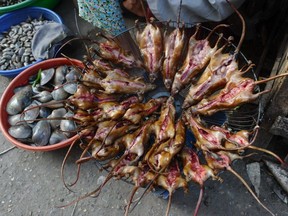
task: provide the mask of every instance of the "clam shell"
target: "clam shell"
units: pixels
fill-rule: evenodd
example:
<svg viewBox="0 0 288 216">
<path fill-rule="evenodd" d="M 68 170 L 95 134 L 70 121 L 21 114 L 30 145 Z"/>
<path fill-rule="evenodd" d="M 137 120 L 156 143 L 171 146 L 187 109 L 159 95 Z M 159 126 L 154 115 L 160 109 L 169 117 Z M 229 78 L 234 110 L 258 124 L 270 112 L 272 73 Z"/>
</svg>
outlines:
<svg viewBox="0 0 288 216">
<path fill-rule="evenodd" d="M 49 142 L 50 146 L 51 144 L 55 144 L 63 141 L 67 139 L 67 138 L 62 132 L 58 131 L 54 131 L 51 135 L 50 140 L 49 138 Z"/>
<path fill-rule="evenodd" d="M 17 125 L 15 124 L 19 123 L 19 121 L 23 121 L 24 120 L 24 116 L 21 114 L 15 114 L 17 115 L 8 116 L 8 123 L 12 126 Z"/>
<path fill-rule="evenodd" d="M 66 77 L 65 77 L 68 82 L 73 81 L 79 80 L 79 78 L 80 78 L 82 74 L 77 70 L 75 68 L 71 68 L 70 70 L 66 75 Z"/>
<path fill-rule="evenodd" d="M 32 140 L 35 144 L 36 145 L 43 146 L 48 144 L 50 138 L 51 132 L 51 127 L 48 121 L 46 120 L 40 120 L 33 129 L 32 132 Z"/>
<path fill-rule="evenodd" d="M 52 120 L 48 120 L 52 128 L 55 129 L 60 126 L 61 120 L 57 119 L 58 118 L 63 118 L 67 112 L 65 108 L 61 108 L 53 110 L 49 116 L 47 118 Z"/>
<path fill-rule="evenodd" d="M 59 100 L 63 100 L 67 99 L 70 95 L 66 92 L 62 86 L 55 86 L 55 90 L 53 90 L 51 94 L 52 94 L 53 99 L 57 101 Z"/>
<path fill-rule="evenodd" d="M 66 92 L 70 94 L 74 94 L 77 90 L 77 88 L 78 84 L 76 83 L 66 83 L 63 87 Z"/>
<path fill-rule="evenodd" d="M 66 74 L 68 69 L 66 65 L 62 65 L 62 66 L 57 67 L 55 71 L 55 75 L 53 81 L 54 85 L 60 85 L 64 83 Z"/>
<path fill-rule="evenodd" d="M 29 123 L 33 122 L 39 115 L 40 110 L 39 105 L 37 101 L 33 101 L 31 104 L 24 109 L 24 120 L 29 121 Z"/>
<path fill-rule="evenodd" d="M 43 103 L 45 103 L 51 101 L 53 98 L 52 94 L 48 91 L 44 90 L 45 91 L 42 91 L 37 94 L 33 96 L 33 98 Z"/>
<path fill-rule="evenodd" d="M 42 86 L 48 83 L 53 77 L 55 73 L 55 69 L 54 68 L 50 68 L 48 69 L 42 70 L 41 73 L 40 85 L 42 85 Z"/>
<path fill-rule="evenodd" d="M 31 127 L 30 127 L 26 124 L 21 124 L 12 126 L 8 129 L 8 133 L 13 137 L 19 139 L 24 139 L 30 137 L 32 133 L 32 131 Z"/>
<path fill-rule="evenodd" d="M 60 127 L 61 131 L 65 132 L 64 134 L 68 137 L 70 137 L 75 134 L 75 130 L 77 129 L 76 123 L 74 121 L 70 120 L 61 120 L 60 125 Z M 64 117 L 69 117 L 73 116 L 73 113 L 69 112 L 67 112 Z M 72 132 L 69 132 L 70 131 Z"/>
<path fill-rule="evenodd" d="M 32 101 L 32 89 L 31 85 L 27 85 L 20 90 L 15 93 L 8 102 L 6 108 L 7 113 L 10 115 L 14 115 L 19 113 L 23 111 L 25 107 L 27 107 Z"/>
<path fill-rule="evenodd" d="M 46 107 L 41 107 L 39 113 L 39 117 L 42 118 L 46 118 L 51 114 L 52 110 Z"/>
</svg>

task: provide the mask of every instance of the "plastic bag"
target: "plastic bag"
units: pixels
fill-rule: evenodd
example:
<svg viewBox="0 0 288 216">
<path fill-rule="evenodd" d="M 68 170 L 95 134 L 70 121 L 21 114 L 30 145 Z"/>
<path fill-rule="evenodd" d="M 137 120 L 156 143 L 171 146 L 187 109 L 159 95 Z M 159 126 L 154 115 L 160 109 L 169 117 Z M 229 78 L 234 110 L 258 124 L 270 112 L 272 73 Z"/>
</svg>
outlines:
<svg viewBox="0 0 288 216">
<path fill-rule="evenodd" d="M 53 23 L 48 23 L 39 28 L 33 37 L 31 46 L 32 48 L 32 55 L 33 53 L 35 59 L 47 59 L 55 57 L 58 52 L 59 48 L 69 39 L 73 37 L 73 35 L 71 31 L 64 25 L 59 23 Z"/>
</svg>

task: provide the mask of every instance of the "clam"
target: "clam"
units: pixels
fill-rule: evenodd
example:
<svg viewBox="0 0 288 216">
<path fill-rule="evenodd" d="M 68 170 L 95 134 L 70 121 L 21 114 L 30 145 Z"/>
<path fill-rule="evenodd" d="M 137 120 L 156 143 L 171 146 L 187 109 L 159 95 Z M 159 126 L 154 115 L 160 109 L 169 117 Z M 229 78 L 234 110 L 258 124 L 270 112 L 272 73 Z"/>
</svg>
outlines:
<svg viewBox="0 0 288 216">
<path fill-rule="evenodd" d="M 8 129 L 8 133 L 13 137 L 19 139 L 23 139 L 31 137 L 32 131 L 31 127 L 26 124 L 21 124 L 12 126 Z"/>
<path fill-rule="evenodd" d="M 48 121 L 46 120 L 40 120 L 35 126 L 32 131 L 32 140 L 36 145 L 43 146 L 48 144 L 50 138 L 51 132 L 51 127 Z"/>
<path fill-rule="evenodd" d="M 64 90 L 63 86 L 55 86 L 55 87 L 51 94 L 52 94 L 53 99 L 57 101 L 60 100 L 64 100 L 68 98 L 70 96 L 69 93 L 68 93 Z"/>
<path fill-rule="evenodd" d="M 57 86 L 58 85 L 60 85 L 64 83 L 66 74 L 67 74 L 67 71 L 68 69 L 66 65 L 62 65 L 62 66 L 57 67 L 55 71 L 55 75 L 53 80 L 53 84 Z"/>
<path fill-rule="evenodd" d="M 74 94 L 77 90 L 77 88 L 78 84 L 73 82 L 71 83 L 66 83 L 63 87 L 63 88 L 66 92 L 70 94 Z"/>
<path fill-rule="evenodd" d="M 55 69 L 54 68 L 51 68 L 43 70 L 42 69 L 41 74 L 40 85 L 44 86 L 46 84 L 53 78 L 55 71 Z"/>
<path fill-rule="evenodd" d="M 52 120 L 48 120 L 50 124 L 53 129 L 59 128 L 61 120 L 59 119 L 64 117 L 63 116 L 67 113 L 67 112 L 65 108 L 61 108 L 53 110 L 49 116 L 47 118 Z"/>
<path fill-rule="evenodd" d="M 24 120 L 28 121 L 29 123 L 34 122 L 34 120 L 38 117 L 40 110 L 39 106 L 39 102 L 35 101 L 34 100 L 31 104 L 24 109 Z"/>
<path fill-rule="evenodd" d="M 52 112 L 51 109 L 50 109 L 46 107 L 41 107 L 39 111 L 39 117 L 42 118 L 47 118 L 51 113 Z"/>
<path fill-rule="evenodd" d="M 21 114 L 15 114 L 17 115 L 8 116 L 8 123 L 12 126 L 13 126 L 19 123 L 19 122 L 24 120 L 24 116 Z"/>
<path fill-rule="evenodd" d="M 50 137 L 49 142 L 50 146 L 51 144 L 55 144 L 63 141 L 67 139 L 67 138 L 62 132 L 58 131 L 54 131 L 54 133 L 53 131 Z"/>
<path fill-rule="evenodd" d="M 69 72 L 67 73 L 65 77 L 68 83 L 69 82 L 79 80 L 79 79 L 82 75 L 79 70 L 78 70 L 74 68 L 69 68 Z"/>
<path fill-rule="evenodd" d="M 61 132 L 62 130 L 66 136 L 70 137 L 75 134 L 75 129 L 76 131 L 77 127 L 74 121 L 72 120 L 61 120 L 60 125 Z M 71 112 L 67 112 L 64 116 L 64 118 L 67 117 L 72 117 L 74 114 Z"/>
<path fill-rule="evenodd" d="M 51 101 L 53 98 L 52 94 L 48 91 L 46 90 L 44 90 L 40 92 L 32 97 L 33 98 L 43 103 L 45 103 Z"/>
<path fill-rule="evenodd" d="M 20 90 L 15 93 L 8 102 L 6 108 L 7 113 L 10 115 L 14 115 L 19 113 L 23 111 L 25 107 L 27 107 L 32 101 L 32 89 L 31 85 L 27 85 Z"/>
</svg>

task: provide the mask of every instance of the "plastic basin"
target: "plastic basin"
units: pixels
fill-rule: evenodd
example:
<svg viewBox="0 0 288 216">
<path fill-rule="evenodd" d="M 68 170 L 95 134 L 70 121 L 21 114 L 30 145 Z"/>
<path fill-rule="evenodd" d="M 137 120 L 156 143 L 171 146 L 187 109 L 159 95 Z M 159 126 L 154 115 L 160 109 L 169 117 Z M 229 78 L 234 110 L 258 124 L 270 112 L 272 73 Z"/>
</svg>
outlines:
<svg viewBox="0 0 288 216">
<path fill-rule="evenodd" d="M 61 0 L 26 0 L 24 1 L 13 5 L 2 7 L 0 7 L 0 15 L 14 11 L 20 9 L 27 7 L 32 6 L 42 7 L 52 9 L 56 6 L 58 5 Z"/>
<path fill-rule="evenodd" d="M 52 9 L 57 6 L 60 2 L 60 0 L 35 0 L 37 1 L 33 1 L 35 2 L 30 5 L 34 6 L 43 7 L 47 8 Z"/>
<path fill-rule="evenodd" d="M 72 65 L 80 67 L 84 67 L 81 61 L 75 59 L 71 59 L 67 60 L 66 58 L 55 58 L 53 59 L 49 59 L 36 64 L 26 69 L 12 80 L 7 87 L 4 92 L 1 98 L 0 103 L 0 107 L 1 111 L 0 116 L 0 129 L 7 140 L 16 146 L 22 149 L 34 151 L 50 151 L 66 147 L 70 145 L 78 136 L 78 134 L 62 142 L 56 144 L 43 146 L 32 146 L 21 142 L 11 136 L 8 132 L 10 126 L 8 122 L 8 113 L 6 112 L 6 108 L 7 104 L 10 99 L 14 94 L 14 88 L 21 86 L 26 85 L 30 76 L 37 74 L 40 69 L 44 70 L 52 67 L 56 67 L 62 65 Z"/>
<path fill-rule="evenodd" d="M 8 13 L 1 16 L 0 17 L 0 33 L 9 30 L 11 26 L 16 25 L 22 22 L 27 20 L 28 17 L 34 18 L 38 18 L 42 15 L 46 20 L 50 20 L 59 23 L 63 23 L 62 18 L 57 14 L 51 10 L 46 8 L 40 7 L 29 7 L 25 8 Z M 9 70 L 0 70 L 0 75 L 12 78 L 14 77 L 27 68 L 28 68 L 32 65 L 41 61 L 43 60 L 39 59 L 34 63 L 17 69 Z"/>
<path fill-rule="evenodd" d="M 37 2 L 39 0 L 26 0 L 24 1 L 13 5 L 2 7 L 0 7 L 0 15 L 3 14 L 16 10 L 24 8 L 32 5 L 32 4 Z"/>
</svg>

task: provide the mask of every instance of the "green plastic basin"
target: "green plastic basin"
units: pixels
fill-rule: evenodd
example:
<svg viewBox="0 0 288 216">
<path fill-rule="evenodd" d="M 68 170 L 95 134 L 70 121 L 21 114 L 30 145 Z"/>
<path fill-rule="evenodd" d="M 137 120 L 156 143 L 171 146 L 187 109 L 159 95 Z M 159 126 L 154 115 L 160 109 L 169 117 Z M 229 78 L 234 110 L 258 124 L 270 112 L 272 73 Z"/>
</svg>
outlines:
<svg viewBox="0 0 288 216">
<path fill-rule="evenodd" d="M 23 2 L 8 6 L 4 7 L 0 7 L 0 15 L 10 12 L 20 9 L 30 6 L 35 6 L 47 8 L 52 9 L 61 1 L 59 0 L 25 0 Z"/>
<path fill-rule="evenodd" d="M 59 0 L 37 0 L 31 5 L 34 6 L 43 7 L 47 8 L 52 9 L 61 1 Z"/>
<path fill-rule="evenodd" d="M 13 11 L 19 9 L 29 6 L 39 0 L 26 0 L 24 1 L 23 2 L 8 6 L 4 7 L 0 7 L 0 15 Z"/>
</svg>

